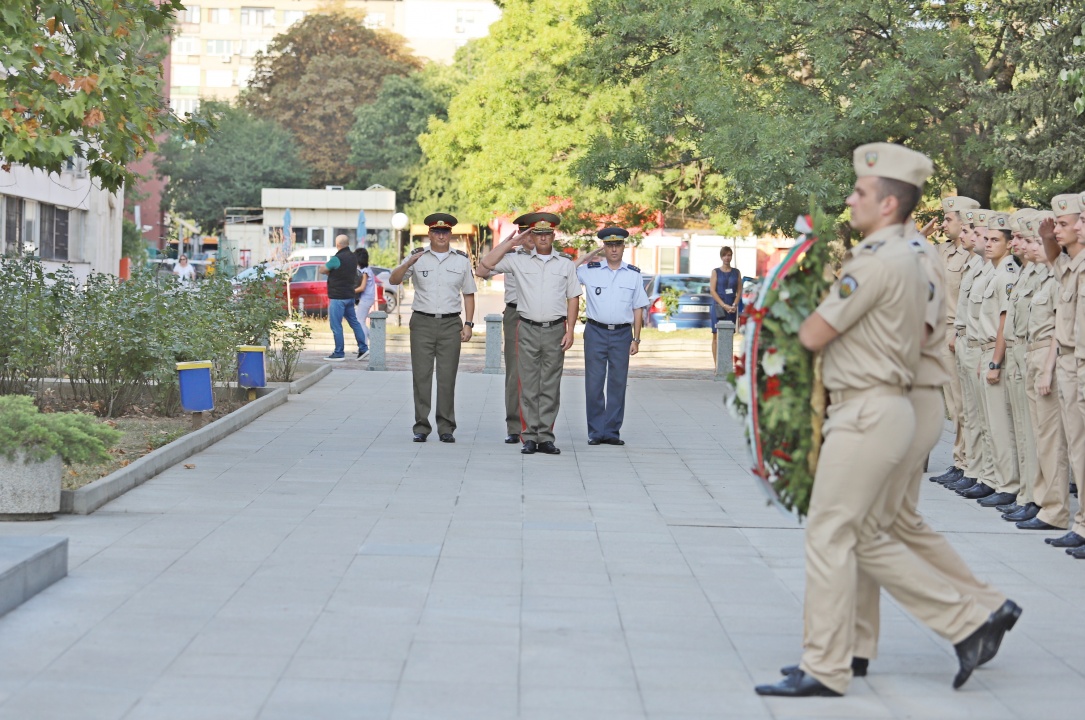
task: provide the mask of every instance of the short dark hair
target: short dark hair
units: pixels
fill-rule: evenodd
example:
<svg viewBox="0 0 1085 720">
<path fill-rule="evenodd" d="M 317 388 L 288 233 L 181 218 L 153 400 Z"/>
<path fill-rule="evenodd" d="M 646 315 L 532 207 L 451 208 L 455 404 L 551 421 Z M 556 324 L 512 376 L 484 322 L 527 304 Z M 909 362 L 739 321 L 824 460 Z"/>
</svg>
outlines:
<svg viewBox="0 0 1085 720">
<path fill-rule="evenodd" d="M 363 269 L 369 266 L 369 254 L 367 249 L 363 247 L 358 247 L 355 251 L 358 267 Z"/>
<path fill-rule="evenodd" d="M 902 221 L 908 218 L 917 206 L 922 197 L 922 190 L 918 187 L 909 183 L 889 178 L 879 177 L 880 200 L 893 195 L 898 201 L 897 220 Z"/>
<path fill-rule="evenodd" d="M 725 254 L 733 256 L 734 252 L 732 248 L 728 246 L 723 246 L 720 251 L 720 257 L 722 258 Z"/>
</svg>

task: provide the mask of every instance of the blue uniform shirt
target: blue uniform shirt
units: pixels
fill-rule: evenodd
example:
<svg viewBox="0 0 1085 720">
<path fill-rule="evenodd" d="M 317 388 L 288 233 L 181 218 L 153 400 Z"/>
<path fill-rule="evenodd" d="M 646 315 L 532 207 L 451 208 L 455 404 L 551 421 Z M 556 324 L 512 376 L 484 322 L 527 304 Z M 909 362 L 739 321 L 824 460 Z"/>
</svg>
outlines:
<svg viewBox="0 0 1085 720">
<path fill-rule="evenodd" d="M 598 322 L 608 324 L 619 324 L 632 323 L 634 309 L 647 307 L 649 303 L 640 269 L 624 262 L 618 270 L 612 270 L 606 262 L 592 261 L 577 269 L 578 280 L 585 286 L 585 294 L 587 305 L 587 317 Z"/>
</svg>

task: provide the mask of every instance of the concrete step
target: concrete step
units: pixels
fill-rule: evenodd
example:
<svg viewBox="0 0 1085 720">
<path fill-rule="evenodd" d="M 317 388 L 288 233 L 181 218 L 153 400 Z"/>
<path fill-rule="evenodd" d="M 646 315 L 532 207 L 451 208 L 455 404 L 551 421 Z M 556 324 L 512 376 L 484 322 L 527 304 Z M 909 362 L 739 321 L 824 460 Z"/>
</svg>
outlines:
<svg viewBox="0 0 1085 720">
<path fill-rule="evenodd" d="M 68 539 L 64 537 L 32 536 L 0 536 L 0 616 L 8 612 L 67 575 L 68 559 Z"/>
</svg>

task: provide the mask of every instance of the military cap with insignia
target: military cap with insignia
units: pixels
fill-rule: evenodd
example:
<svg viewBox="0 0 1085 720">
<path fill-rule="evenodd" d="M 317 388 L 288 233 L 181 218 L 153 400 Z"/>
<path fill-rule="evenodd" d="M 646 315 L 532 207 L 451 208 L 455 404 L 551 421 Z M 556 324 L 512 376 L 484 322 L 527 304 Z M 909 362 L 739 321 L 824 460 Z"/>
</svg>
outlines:
<svg viewBox="0 0 1085 720">
<path fill-rule="evenodd" d="M 889 143 L 872 143 L 857 147 L 853 154 L 853 165 L 857 177 L 871 176 L 897 180 L 922 189 L 926 181 L 933 173 L 933 164 L 929 158 L 923 154 L 900 145 Z"/>
<path fill-rule="evenodd" d="M 1037 211 L 1031 208 L 1022 208 L 1010 214 L 1010 218 L 1009 223 L 1013 231 L 1023 235 L 1029 235 L 1029 230 L 1027 224 L 1027 220 L 1035 215 Z"/>
<path fill-rule="evenodd" d="M 1085 205 L 1080 194 L 1075 193 L 1058 195 L 1053 198 L 1051 203 L 1052 209 L 1057 216 L 1072 215 L 1081 214 L 1085 209 Z"/>
<path fill-rule="evenodd" d="M 987 229 L 1006 231 L 1008 232 L 1012 230 L 1010 223 L 1010 215 L 1004 212 L 990 211 L 987 217 Z"/>
<path fill-rule="evenodd" d="M 623 228 L 617 227 L 607 227 L 598 231 L 597 237 L 603 241 L 605 245 L 610 244 L 618 245 L 619 244 L 624 245 L 625 241 L 629 236 L 629 232 Z"/>
<path fill-rule="evenodd" d="M 530 228 L 532 222 L 537 219 L 538 213 L 533 212 L 522 214 L 513 221 L 521 232 Z"/>
<path fill-rule="evenodd" d="M 433 213 L 425 218 L 423 222 L 432 230 L 443 231 L 450 231 L 459 222 L 456 218 L 450 214 L 446 213 Z"/>
<path fill-rule="evenodd" d="M 952 196 L 941 199 L 942 208 L 944 212 L 958 212 L 966 210 L 974 210 L 980 207 L 979 202 L 969 197 L 961 196 Z"/>
<path fill-rule="evenodd" d="M 962 213 L 964 219 L 970 223 L 977 227 L 985 227 L 988 220 L 988 216 L 992 211 L 988 209 L 978 208 L 977 209 L 967 210 Z"/>
<path fill-rule="evenodd" d="M 561 222 L 560 217 L 552 213 L 544 212 L 538 212 L 531 218 L 529 222 L 532 232 L 537 234 L 554 233 L 556 228 Z"/>
</svg>

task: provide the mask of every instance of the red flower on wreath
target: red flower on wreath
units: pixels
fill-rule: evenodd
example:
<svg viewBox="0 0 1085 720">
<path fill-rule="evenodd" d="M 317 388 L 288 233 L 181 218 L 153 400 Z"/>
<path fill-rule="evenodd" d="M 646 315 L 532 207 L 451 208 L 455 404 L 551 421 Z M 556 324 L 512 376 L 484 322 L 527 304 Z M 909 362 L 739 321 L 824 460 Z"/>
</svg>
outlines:
<svg viewBox="0 0 1085 720">
<path fill-rule="evenodd" d="M 777 458 L 788 462 L 792 462 L 792 457 L 788 454 L 779 449 L 777 449 L 772 451 L 771 455 Z"/>
<path fill-rule="evenodd" d="M 779 377 L 773 376 L 766 379 L 764 395 L 766 400 L 772 398 L 781 394 L 780 386 L 781 386 Z"/>
<path fill-rule="evenodd" d="M 740 356 L 734 356 L 733 366 L 734 368 L 734 373 L 736 378 L 745 375 L 744 359 Z"/>
</svg>

